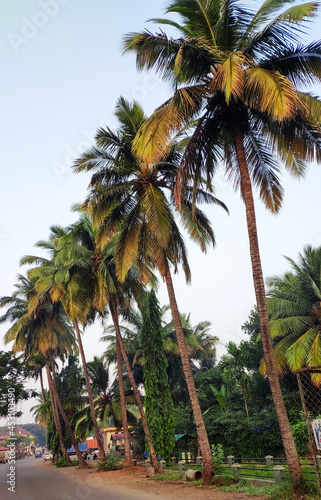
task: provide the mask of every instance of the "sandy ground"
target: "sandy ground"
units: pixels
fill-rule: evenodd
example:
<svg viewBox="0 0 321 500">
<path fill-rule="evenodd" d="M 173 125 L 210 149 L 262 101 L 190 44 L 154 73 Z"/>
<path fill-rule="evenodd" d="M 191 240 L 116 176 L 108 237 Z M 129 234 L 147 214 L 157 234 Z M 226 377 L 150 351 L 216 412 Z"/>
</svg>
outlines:
<svg viewBox="0 0 321 500">
<path fill-rule="evenodd" d="M 98 472 L 94 469 L 78 469 L 73 467 L 61 469 L 62 473 L 66 474 L 79 483 L 81 482 L 89 487 L 94 489 L 96 485 L 102 487 L 115 488 L 115 490 L 134 496 L 139 494 L 140 498 L 147 500 L 167 500 L 171 499 L 180 500 L 247 500 L 266 500 L 264 496 L 249 497 L 242 493 L 227 493 L 211 489 L 201 489 L 196 486 L 183 482 L 179 484 L 172 482 L 156 481 L 151 478 L 147 478 L 145 467 L 135 467 L 128 470 Z M 48 464 L 49 467 L 53 465 Z"/>
</svg>

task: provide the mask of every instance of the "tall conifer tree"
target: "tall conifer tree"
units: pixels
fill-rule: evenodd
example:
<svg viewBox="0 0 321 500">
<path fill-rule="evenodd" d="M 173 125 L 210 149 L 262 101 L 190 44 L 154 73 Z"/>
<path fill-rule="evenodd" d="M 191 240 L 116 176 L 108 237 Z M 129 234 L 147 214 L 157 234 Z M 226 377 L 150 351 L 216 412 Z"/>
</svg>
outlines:
<svg viewBox="0 0 321 500">
<path fill-rule="evenodd" d="M 164 459 L 168 459 L 172 452 L 175 444 L 174 431 L 173 404 L 166 370 L 168 363 L 165 354 L 161 331 L 161 314 L 159 304 L 154 291 L 152 291 L 146 295 L 142 308 L 143 324 L 141 335 L 141 340 L 143 349 L 144 361 L 144 384 L 146 396 L 145 398 L 146 416 L 156 454 Z"/>
</svg>

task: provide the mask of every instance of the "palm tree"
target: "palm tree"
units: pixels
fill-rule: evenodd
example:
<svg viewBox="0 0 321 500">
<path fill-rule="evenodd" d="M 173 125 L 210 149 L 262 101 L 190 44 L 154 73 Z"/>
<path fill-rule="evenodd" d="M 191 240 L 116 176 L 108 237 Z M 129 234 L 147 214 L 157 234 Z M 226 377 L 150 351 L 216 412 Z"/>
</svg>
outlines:
<svg viewBox="0 0 321 500">
<path fill-rule="evenodd" d="M 70 461 L 64 442 L 58 414 L 58 407 L 72 440 L 81 466 L 87 466 L 80 452 L 75 437 L 65 413 L 55 386 L 55 381 L 50 372 L 51 368 L 54 364 L 54 360 L 58 355 L 62 357 L 67 352 L 71 352 L 75 344 L 73 332 L 63 309 L 60 304 L 54 304 L 49 296 L 43 296 L 42 300 L 38 302 L 37 309 L 30 314 L 29 310 L 35 291 L 35 282 L 29 280 L 23 276 L 19 276 L 19 281 L 12 296 L 0 298 L 0 307 L 7 307 L 6 313 L 0 318 L 0 322 L 9 321 L 13 323 L 5 335 L 5 343 L 13 342 L 13 353 L 23 352 L 26 360 L 36 355 L 42 355 L 47 359 L 46 368 L 54 420 L 61 449 L 66 460 Z"/>
<path fill-rule="evenodd" d="M 259 248 L 252 188 L 257 186 L 261 198 L 269 210 L 276 213 L 281 205 L 283 192 L 278 177 L 281 161 L 293 175 L 303 176 L 308 162 L 321 159 L 320 100 L 299 88 L 321 80 L 321 41 L 305 45 L 297 42 L 298 33 L 302 33 L 301 22 L 314 18 L 318 5 L 314 2 L 293 6 L 283 10 L 291 0 L 266 0 L 256 12 L 244 8 L 235 0 L 173 0 L 167 11 L 178 15 L 182 22 L 159 19 L 153 20 L 158 24 L 168 25 L 178 31 L 179 39 L 170 38 L 162 31 L 154 35 L 149 31 L 128 34 L 124 42 L 124 51 L 134 51 L 137 56 L 137 66 L 141 69 L 153 69 L 173 85 L 175 90 L 172 98 L 159 107 L 137 136 L 133 151 L 148 165 L 160 161 L 170 149 L 172 134 L 192 119 L 197 118 L 195 129 L 183 156 L 176 183 L 176 199 L 180 209 L 188 180 L 192 178 L 196 187 L 203 175 L 210 183 L 219 164 L 224 160 L 228 177 L 240 191 L 245 205 L 255 292 L 260 321 L 262 342 L 272 394 L 292 480 L 296 481 L 302 475 L 284 404 L 273 353 Z"/>
<path fill-rule="evenodd" d="M 44 392 L 39 395 L 38 400 L 38 404 L 30 408 L 30 410 L 32 413 L 34 417 L 35 421 L 39 426 L 44 428 L 46 429 L 49 416 L 50 408 L 49 391 L 45 389 L 44 388 Z"/>
<path fill-rule="evenodd" d="M 95 410 L 103 426 L 106 426 L 108 421 L 111 419 L 117 428 L 121 429 L 123 425 L 121 397 L 120 396 L 119 382 L 117 378 L 110 384 L 110 368 L 102 358 L 95 356 L 92 362 L 87 363 L 89 375 L 91 381 L 93 394 L 94 398 Z M 135 424 L 138 414 L 137 408 L 135 404 L 135 399 L 130 388 L 129 379 L 124 379 L 125 399 L 125 404 L 128 423 Z M 74 415 L 77 420 L 77 432 L 86 437 L 92 428 L 92 422 L 88 411 L 89 405 L 86 405 Z"/>
<path fill-rule="evenodd" d="M 27 377 L 32 377 L 37 381 L 39 377 L 40 382 L 42 397 L 44 404 L 46 401 L 46 394 L 43 383 L 43 376 L 42 372 L 44 367 L 45 367 L 47 361 L 45 357 L 41 355 L 37 355 L 33 356 L 30 356 L 28 361 L 28 365 L 26 366 L 25 371 Z"/>
<path fill-rule="evenodd" d="M 51 228 L 51 233 L 48 241 L 39 241 L 35 246 L 48 250 L 51 255 L 51 260 L 45 259 L 34 256 L 27 256 L 22 259 L 23 264 L 33 264 L 37 262 L 38 266 L 29 271 L 29 275 L 36 280 L 35 288 L 37 292 L 34 298 L 33 307 L 37 308 L 37 301 L 45 294 L 49 294 L 52 300 L 56 303 L 61 303 L 68 316 L 72 322 L 76 335 L 83 366 L 87 390 L 91 412 L 91 416 L 99 450 L 100 459 L 104 462 L 105 454 L 100 437 L 98 423 L 96 418 L 90 382 L 88 374 L 85 355 L 78 320 L 85 323 L 90 312 L 92 304 L 91 297 L 87 293 L 87 282 L 78 283 L 78 276 L 70 275 L 68 264 L 68 248 L 66 248 L 66 241 L 70 235 L 70 228 L 64 229 L 55 226 Z"/>
<path fill-rule="evenodd" d="M 178 309 L 173 285 L 171 266 L 176 271 L 181 262 L 187 281 L 191 280 L 185 245 L 172 210 L 174 182 L 180 157 L 179 149 L 174 147 L 162 163 L 155 165 L 139 162 L 131 151 L 132 143 L 139 128 L 146 120 L 143 112 L 137 103 L 130 104 L 124 99 L 120 97 L 115 111 L 121 126 L 118 131 L 99 129 L 96 138 L 97 146 L 85 153 L 76 162 L 74 167 L 77 172 L 95 170 L 91 182 L 92 190 L 85 205 L 93 214 L 95 220 L 100 223 L 100 231 L 102 242 L 107 241 L 116 234 L 115 243 L 115 263 L 119 280 L 124 281 L 131 267 L 135 263 L 143 280 L 146 265 L 152 265 L 159 271 L 166 284 L 186 380 L 193 409 L 203 459 L 204 481 L 208 485 L 213 474 L 211 452 L 197 395 Z M 196 207 L 192 207 L 193 190 L 187 190 L 182 207 L 181 219 L 184 227 L 192 239 L 200 245 L 202 250 L 206 251 L 207 246 L 215 242 L 213 232 L 206 216 Z M 198 188 L 196 195 L 197 200 L 215 203 L 226 207 L 212 195 Z"/>
<path fill-rule="evenodd" d="M 140 397 L 123 344 L 119 329 L 118 320 L 119 310 L 127 307 L 133 295 L 137 300 L 142 294 L 142 286 L 138 283 L 136 271 L 130 271 L 124 283 L 120 285 L 114 269 L 114 253 L 112 244 L 102 247 L 98 246 L 96 239 L 96 230 L 89 216 L 83 215 L 79 222 L 64 230 L 60 228 L 52 228 L 52 234 L 48 242 L 39 242 L 38 246 L 49 249 L 53 257 L 51 261 L 32 256 L 25 257 L 21 262 L 30 264 L 36 262 L 42 264 L 29 273 L 38 280 L 36 285 L 39 298 L 48 291 L 53 301 L 62 301 L 63 305 L 74 325 L 83 362 L 85 361 L 78 324 L 78 318 L 85 324 L 92 319 L 96 311 L 104 318 L 107 304 L 112 317 L 119 342 L 118 361 L 118 366 L 121 367 L 121 356 L 123 357 L 140 413 L 154 468 L 158 469 L 158 463 L 151 439 Z M 123 414 L 123 425 L 125 436 L 125 466 L 131 466 L 131 458 L 125 399 L 122 384 L 122 375 L 120 370 L 119 380 Z M 147 279 L 153 279 L 153 275 L 144 263 L 142 268 Z M 87 368 L 84 364 L 84 370 L 89 396 L 91 392 L 89 377 L 86 376 Z M 92 415 L 94 412 L 94 405 L 92 397 L 90 403 Z M 33 307 L 37 306 L 36 300 Z"/>
<path fill-rule="evenodd" d="M 271 333 L 274 345 L 274 350 L 276 358 L 279 363 L 281 371 L 288 369 L 295 371 L 304 367 L 321 366 L 321 336 L 321 248 L 314 248 L 306 246 L 302 254 L 299 254 L 298 262 L 286 257 L 292 268 L 292 272 L 287 272 L 283 276 L 270 278 L 268 282 L 268 307 L 270 314 Z M 321 386 L 321 375 L 316 373 L 311 375 L 314 385 Z"/>
<path fill-rule="evenodd" d="M 131 466 L 132 462 L 130 448 L 130 441 L 127 420 L 126 402 L 123 381 L 122 364 L 121 360 L 123 356 L 132 385 L 141 416 L 147 440 L 149 444 L 154 467 L 158 467 L 157 458 L 153 448 L 139 393 L 132 375 L 120 334 L 118 318 L 120 310 L 128 308 L 133 295 L 139 298 L 143 290 L 132 270 L 127 276 L 125 282 L 121 285 L 118 280 L 115 272 L 113 244 L 99 246 L 97 238 L 97 229 L 88 215 L 83 214 L 78 222 L 69 229 L 70 239 L 69 257 L 70 263 L 68 271 L 71 277 L 75 276 L 76 282 L 80 279 L 81 284 L 77 285 L 77 289 L 83 289 L 90 300 L 93 308 L 104 318 L 108 306 L 111 315 L 116 333 L 116 354 L 120 397 L 123 419 L 123 426 L 125 438 L 125 466 Z M 145 272 L 151 276 L 145 265 Z"/>
<path fill-rule="evenodd" d="M 188 349 L 192 370 L 195 375 L 200 370 L 211 369 L 215 363 L 217 338 L 209 333 L 211 325 L 210 321 L 203 321 L 192 327 L 190 320 L 190 314 L 179 313 L 181 320 L 186 343 Z M 170 306 L 163 306 L 160 310 L 162 326 L 163 345 L 168 363 L 167 371 L 173 400 L 177 404 L 184 400 L 188 401 L 188 393 L 180 356 L 173 320 L 167 321 L 166 316 Z M 121 324 L 121 331 L 127 353 L 132 366 L 135 379 L 137 383 L 143 383 L 143 370 L 144 360 L 140 338 L 140 333 L 143 325 L 142 316 L 139 310 L 131 309 L 128 318 Z M 116 356 L 114 326 L 110 325 L 105 328 L 106 334 L 102 336 L 100 340 L 109 343 L 103 356 L 110 362 L 116 362 Z"/>
<path fill-rule="evenodd" d="M 253 383 L 251 375 L 246 371 L 244 362 L 245 360 L 242 351 L 242 345 L 238 346 L 233 342 L 229 342 L 227 345 L 227 353 L 221 358 L 220 364 L 223 368 L 223 378 L 226 383 L 228 390 L 231 391 L 237 387 L 241 390 L 247 417 L 249 417 L 248 400 L 253 388 Z"/>
</svg>

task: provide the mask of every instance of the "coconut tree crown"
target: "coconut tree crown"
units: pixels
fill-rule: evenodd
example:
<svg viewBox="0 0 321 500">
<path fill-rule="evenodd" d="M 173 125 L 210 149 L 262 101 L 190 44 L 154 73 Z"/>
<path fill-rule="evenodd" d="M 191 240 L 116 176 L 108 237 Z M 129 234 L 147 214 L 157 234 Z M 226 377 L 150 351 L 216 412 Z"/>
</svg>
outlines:
<svg viewBox="0 0 321 500">
<path fill-rule="evenodd" d="M 75 163 L 74 168 L 77 172 L 84 171 L 94 171 L 91 181 L 91 191 L 84 205 L 93 215 L 95 223 L 99 225 L 99 236 L 103 245 L 114 237 L 116 270 L 120 281 L 124 280 L 134 261 L 143 280 L 149 265 L 156 267 L 163 276 L 168 261 L 177 269 L 178 264 L 182 264 L 187 281 L 191 278 L 185 244 L 175 218 L 175 205 L 173 191 L 181 155 L 182 143 L 173 144 L 165 159 L 158 163 L 142 163 L 132 150 L 132 143 L 139 129 L 146 120 L 142 110 L 137 103 L 130 103 L 120 97 L 116 107 L 116 112 L 120 125 L 117 131 L 112 131 L 108 128 L 98 130 L 96 137 L 97 146 L 84 153 Z M 190 186 L 186 191 L 182 207 L 181 222 L 188 233 L 201 247 L 204 252 L 208 245 L 215 242 L 213 230 L 205 214 L 196 206 L 192 208 L 193 195 L 199 201 L 218 204 L 225 208 L 224 204 L 215 198 L 212 193 L 199 189 L 195 194 Z"/>
<path fill-rule="evenodd" d="M 313 2 L 287 7 L 290 1 L 265 1 L 256 12 L 241 7 L 237 0 L 174 0 L 166 11 L 178 15 L 181 23 L 165 19 L 152 19 L 155 23 L 169 26 L 179 32 L 177 38 L 168 37 L 162 30 L 154 35 L 148 31 L 128 34 L 124 40 L 124 51 L 135 51 L 138 69 L 154 69 L 166 80 L 170 81 L 174 88 L 173 97 L 163 104 L 141 128 L 134 142 L 134 151 L 147 162 L 160 160 L 170 146 L 173 132 L 196 117 L 199 121 L 183 156 L 176 185 L 176 196 L 179 203 L 188 178 L 193 177 L 196 184 L 202 175 L 211 179 L 219 163 L 224 159 L 227 169 L 227 174 L 237 188 L 241 184 L 234 146 L 236 123 L 241 128 L 251 177 L 254 186 L 258 187 L 262 200 L 270 210 L 277 211 L 281 206 L 283 191 L 278 178 L 281 161 L 293 175 L 303 176 L 308 161 L 321 160 L 320 137 L 321 102 L 318 98 L 302 90 L 304 86 L 321 82 L 321 41 L 315 41 L 307 45 L 298 42 L 299 35 L 303 32 L 302 23 L 316 17 L 318 2 Z"/>
<path fill-rule="evenodd" d="M 271 334 L 275 344 L 275 352 L 281 370 L 289 369 L 293 371 L 306 367 L 321 366 L 321 253 L 321 248 L 314 248 L 307 246 L 299 256 L 298 263 L 287 257 L 293 271 L 285 273 L 283 276 L 270 278 L 268 282 L 270 288 L 268 294 L 268 304 L 271 317 Z M 312 374 L 312 380 L 318 387 L 321 383 L 320 374 Z"/>
</svg>

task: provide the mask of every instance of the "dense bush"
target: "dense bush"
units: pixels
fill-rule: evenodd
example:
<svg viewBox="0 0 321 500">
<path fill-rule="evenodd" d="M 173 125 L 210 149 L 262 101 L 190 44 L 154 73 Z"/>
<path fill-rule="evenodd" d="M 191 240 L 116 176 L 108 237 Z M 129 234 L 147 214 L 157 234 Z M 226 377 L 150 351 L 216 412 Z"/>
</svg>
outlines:
<svg viewBox="0 0 321 500">
<path fill-rule="evenodd" d="M 204 418 L 209 438 L 210 444 L 222 444 L 225 456 L 230 455 L 237 457 L 264 457 L 269 454 L 278 457 L 284 455 L 279 429 L 276 417 L 273 412 L 261 413 L 257 414 L 253 417 L 247 418 L 244 411 L 237 411 L 217 412 L 213 411 L 206 414 Z"/>
<path fill-rule="evenodd" d="M 123 468 L 124 464 L 121 455 L 120 455 L 116 452 L 111 452 L 106 454 L 106 460 L 104 463 L 100 462 L 98 462 L 98 470 L 106 470 L 110 471 L 115 470 L 119 470 Z"/>
<path fill-rule="evenodd" d="M 55 463 L 55 465 L 57 468 L 68 467 L 75 465 L 75 464 L 68 462 L 65 457 L 60 457 Z"/>
</svg>

